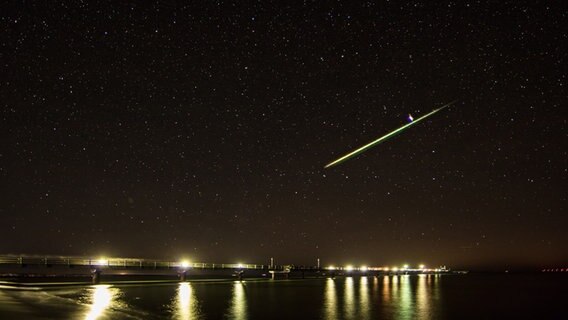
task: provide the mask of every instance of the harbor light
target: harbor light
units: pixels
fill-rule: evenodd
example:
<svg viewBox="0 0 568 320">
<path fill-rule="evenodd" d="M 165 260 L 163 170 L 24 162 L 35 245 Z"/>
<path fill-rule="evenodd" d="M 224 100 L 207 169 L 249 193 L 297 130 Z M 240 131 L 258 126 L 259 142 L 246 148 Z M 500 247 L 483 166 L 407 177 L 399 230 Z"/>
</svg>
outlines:
<svg viewBox="0 0 568 320">
<path fill-rule="evenodd" d="M 405 270 L 409 268 L 409 266 L 410 265 L 406 264 L 403 266 L 403 270 L 404 268 Z"/>
<path fill-rule="evenodd" d="M 237 268 L 241 269 L 245 267 L 244 266 L 242 263 L 238 263 Z"/>
<path fill-rule="evenodd" d="M 360 269 L 361 271 L 366 272 L 368 271 L 368 267 L 366 266 L 361 266 Z"/>
<path fill-rule="evenodd" d="M 397 272 L 399 270 L 398 267 L 394 267 L 390 269 L 394 272 Z"/>
<path fill-rule="evenodd" d="M 327 268 L 329 270 L 335 270 L 336 268 L 332 265 Z"/>
<path fill-rule="evenodd" d="M 352 265 L 347 265 L 345 268 L 346 271 L 352 271 L 354 269 Z"/>
<path fill-rule="evenodd" d="M 180 266 L 183 268 L 188 268 L 190 266 L 190 262 L 186 260 L 184 260 L 180 262 Z"/>
<path fill-rule="evenodd" d="M 425 265 L 424 264 L 420 264 L 419 267 L 419 269 L 424 269 L 425 267 Z"/>
</svg>

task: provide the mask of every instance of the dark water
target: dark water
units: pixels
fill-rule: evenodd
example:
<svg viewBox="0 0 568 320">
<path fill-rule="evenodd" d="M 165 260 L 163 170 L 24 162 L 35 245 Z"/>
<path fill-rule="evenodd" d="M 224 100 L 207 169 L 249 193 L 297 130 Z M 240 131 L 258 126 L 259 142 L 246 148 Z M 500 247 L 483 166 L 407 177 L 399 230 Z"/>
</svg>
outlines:
<svg viewBox="0 0 568 320">
<path fill-rule="evenodd" d="M 129 285 L 101 285 L 81 287 L 62 287 L 53 289 L 17 290 L 0 289 L 0 319 L 245 319 L 568 319 L 568 275 L 409 275 L 403 276 L 367 277 L 351 277 L 331 279 L 264 281 L 189 282 L 177 284 Z"/>
</svg>

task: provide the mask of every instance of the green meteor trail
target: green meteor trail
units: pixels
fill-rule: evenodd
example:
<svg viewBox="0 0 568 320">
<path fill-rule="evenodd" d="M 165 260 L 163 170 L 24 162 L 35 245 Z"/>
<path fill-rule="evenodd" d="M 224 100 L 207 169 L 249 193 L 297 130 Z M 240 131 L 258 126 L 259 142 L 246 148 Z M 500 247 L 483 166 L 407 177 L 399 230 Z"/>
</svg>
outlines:
<svg viewBox="0 0 568 320">
<path fill-rule="evenodd" d="M 439 108 L 434 110 L 427 114 L 387 134 L 359 148 L 349 153 L 326 165 L 324 168 L 328 168 L 332 166 L 336 165 L 347 160 L 384 141 L 398 133 L 412 126 L 430 116 L 448 107 L 456 102 L 458 100 L 455 100 Z"/>
</svg>

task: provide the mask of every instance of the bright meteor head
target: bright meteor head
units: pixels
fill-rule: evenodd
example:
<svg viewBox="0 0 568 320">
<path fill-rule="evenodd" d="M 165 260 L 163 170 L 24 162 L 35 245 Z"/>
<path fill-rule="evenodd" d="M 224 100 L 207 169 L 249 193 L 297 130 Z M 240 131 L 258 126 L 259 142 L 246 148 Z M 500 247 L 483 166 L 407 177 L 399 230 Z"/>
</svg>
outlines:
<svg viewBox="0 0 568 320">
<path fill-rule="evenodd" d="M 430 116 L 448 107 L 456 102 L 458 100 L 455 100 L 439 108 L 432 111 L 431 112 L 416 119 L 412 119 L 409 123 L 365 145 L 341 157 L 326 165 L 324 168 L 328 168 L 335 165 L 339 164 L 351 158 L 380 143 L 385 141 L 389 138 L 416 124 Z"/>
</svg>

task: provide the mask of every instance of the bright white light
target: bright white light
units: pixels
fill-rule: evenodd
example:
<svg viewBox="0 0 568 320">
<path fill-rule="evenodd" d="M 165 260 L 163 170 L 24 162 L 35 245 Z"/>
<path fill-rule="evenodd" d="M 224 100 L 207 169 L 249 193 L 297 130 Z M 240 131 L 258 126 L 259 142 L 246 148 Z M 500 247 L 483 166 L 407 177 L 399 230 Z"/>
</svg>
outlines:
<svg viewBox="0 0 568 320">
<path fill-rule="evenodd" d="M 408 264 L 405 264 L 403 267 L 403 269 L 408 269 L 409 268 Z"/>
<path fill-rule="evenodd" d="M 233 292 L 232 303 L 230 309 L 230 319 L 243 320 L 248 319 L 247 300 L 247 296 L 245 291 L 244 284 L 240 282 L 235 282 Z"/>
<path fill-rule="evenodd" d="M 95 262 L 97 263 L 95 264 L 100 265 L 108 265 L 108 260 L 104 258 L 101 258 Z"/>
<path fill-rule="evenodd" d="M 192 290 L 190 284 L 188 283 L 180 283 L 179 287 L 178 288 L 178 300 L 180 308 L 178 308 L 182 311 L 186 311 L 191 301 Z"/>
<path fill-rule="evenodd" d="M 346 271 L 352 271 L 354 269 L 352 265 L 347 265 L 345 268 Z"/>
<path fill-rule="evenodd" d="M 422 263 L 420 266 L 419 264 L 419 269 L 424 269 L 425 267 L 424 263 L 423 265 Z"/>
<path fill-rule="evenodd" d="M 180 262 L 180 266 L 184 268 L 188 268 L 190 266 L 190 262 L 186 260 Z"/>
<path fill-rule="evenodd" d="M 396 267 L 394 267 L 390 269 L 394 272 L 397 272 L 399 269 Z"/>
<path fill-rule="evenodd" d="M 113 300 L 113 294 L 110 289 L 108 285 L 96 285 L 92 295 L 92 302 L 90 306 L 89 310 L 85 318 L 87 320 L 93 320 L 99 318 L 111 304 Z"/>
<path fill-rule="evenodd" d="M 335 268 L 332 264 L 332 266 L 330 266 L 326 269 L 331 270 L 335 270 Z"/>
<path fill-rule="evenodd" d="M 364 272 L 368 271 L 368 267 L 366 266 L 361 266 L 360 270 Z"/>
<path fill-rule="evenodd" d="M 241 263 L 240 263 L 236 266 L 239 268 L 244 268 L 244 265 Z"/>
<path fill-rule="evenodd" d="M 193 295 L 191 285 L 188 283 L 180 283 L 178 290 L 178 298 L 176 312 L 174 318 L 182 320 L 198 318 L 197 311 L 197 302 Z"/>
</svg>

